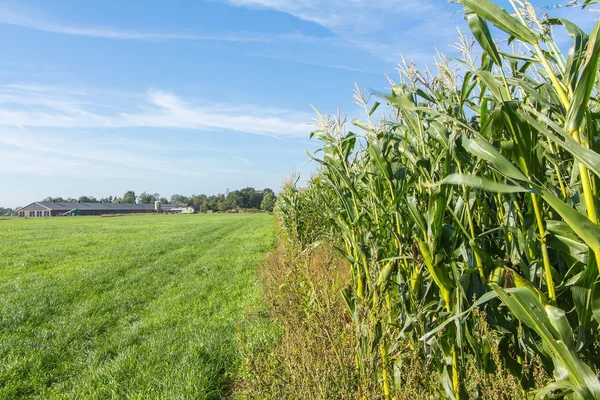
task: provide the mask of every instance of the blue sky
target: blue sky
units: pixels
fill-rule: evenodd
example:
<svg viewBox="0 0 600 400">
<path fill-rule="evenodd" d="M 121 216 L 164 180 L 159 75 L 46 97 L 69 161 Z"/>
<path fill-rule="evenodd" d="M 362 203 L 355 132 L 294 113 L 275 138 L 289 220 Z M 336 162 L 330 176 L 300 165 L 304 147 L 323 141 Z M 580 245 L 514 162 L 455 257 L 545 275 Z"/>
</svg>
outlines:
<svg viewBox="0 0 600 400">
<path fill-rule="evenodd" d="M 388 85 L 384 73 L 394 76 L 402 55 L 422 66 L 432 61 L 436 48 L 451 55 L 459 25 L 465 32 L 461 7 L 443 0 L 328 0 L 235 0 L 213 1 L 177 0 L 63 0 L 59 2 L 23 0 L 0 2 L 0 206 L 20 206 L 47 196 L 121 196 L 126 190 L 157 192 L 161 195 L 203 193 L 211 194 L 249 186 L 278 190 L 283 178 L 295 170 L 308 177 L 313 167 L 305 153 L 316 148 L 308 139 L 314 114 L 311 104 L 324 113 L 335 113 L 338 107 L 352 117 L 361 115 L 351 99 L 355 81 L 363 89 L 385 90 Z M 593 14 L 561 10 L 591 29 Z M 537 7 L 553 3 L 535 1 Z"/>
</svg>

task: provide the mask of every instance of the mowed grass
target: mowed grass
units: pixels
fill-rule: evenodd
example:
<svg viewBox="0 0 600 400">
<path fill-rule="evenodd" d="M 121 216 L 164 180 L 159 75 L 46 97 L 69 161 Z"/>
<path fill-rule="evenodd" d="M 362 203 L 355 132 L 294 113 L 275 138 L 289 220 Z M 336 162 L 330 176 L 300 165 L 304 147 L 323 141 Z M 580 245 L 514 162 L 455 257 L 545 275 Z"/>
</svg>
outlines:
<svg viewBox="0 0 600 400">
<path fill-rule="evenodd" d="M 85 217 L 0 220 L 0 398 L 60 398 L 209 399 L 227 397 L 229 384 L 237 366 L 239 332 L 259 337 L 268 333 L 267 320 L 260 316 L 260 292 L 256 275 L 257 267 L 273 243 L 273 217 L 265 214 L 239 215 L 158 215 L 111 217 Z"/>
</svg>

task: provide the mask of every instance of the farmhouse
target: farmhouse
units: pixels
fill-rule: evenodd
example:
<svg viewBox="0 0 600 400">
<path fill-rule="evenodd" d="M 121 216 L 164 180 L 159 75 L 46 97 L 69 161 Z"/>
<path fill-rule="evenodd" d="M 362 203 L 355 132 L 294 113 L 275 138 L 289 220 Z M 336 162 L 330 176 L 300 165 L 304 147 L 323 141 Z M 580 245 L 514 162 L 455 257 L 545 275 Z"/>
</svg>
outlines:
<svg viewBox="0 0 600 400">
<path fill-rule="evenodd" d="M 176 206 L 169 208 L 165 207 L 165 205 L 161 205 L 162 212 L 166 213 L 181 214 L 193 214 L 197 211 L 195 207 L 191 206 Z"/>
<path fill-rule="evenodd" d="M 165 204 L 161 205 L 157 208 L 154 204 L 114 203 L 95 203 L 73 202 L 34 202 L 18 210 L 19 217 L 42 217 L 59 216 L 82 215 L 130 214 L 137 213 L 143 213 L 170 212 L 170 210 L 182 207 L 176 204 Z"/>
</svg>

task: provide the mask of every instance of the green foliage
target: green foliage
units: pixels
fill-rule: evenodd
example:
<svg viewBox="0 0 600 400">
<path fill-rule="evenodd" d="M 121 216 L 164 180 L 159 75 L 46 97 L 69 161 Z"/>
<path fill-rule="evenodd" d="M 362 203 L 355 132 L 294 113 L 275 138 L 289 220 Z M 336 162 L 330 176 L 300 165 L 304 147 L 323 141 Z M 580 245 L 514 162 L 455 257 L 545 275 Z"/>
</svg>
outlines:
<svg viewBox="0 0 600 400">
<path fill-rule="evenodd" d="M 86 202 L 95 203 L 98 201 L 92 196 L 81 196 L 76 200 L 79 202 Z"/>
<path fill-rule="evenodd" d="M 0 221 L 0 336 L 2 366 L 0 370 L 0 399 L 126 399 L 217 399 L 226 397 L 240 362 L 238 334 L 243 334 L 247 342 L 260 342 L 272 329 L 261 313 L 262 303 L 257 280 L 257 268 L 273 245 L 273 217 L 266 214 L 240 215 L 195 215 L 185 219 L 167 215 L 155 215 L 97 218 L 12 219 Z"/>
<path fill-rule="evenodd" d="M 228 210 L 251 209 L 259 210 L 264 196 L 269 193 L 274 196 L 274 192 L 268 188 L 262 190 L 258 190 L 248 187 L 240 190 L 228 191 L 224 194 L 211 195 L 209 196 L 203 194 L 197 195 L 193 195 L 189 197 L 177 194 L 171 196 L 171 203 L 182 204 L 188 204 L 196 206 L 203 212 L 210 210 L 223 212 Z"/>
<path fill-rule="evenodd" d="M 150 193 L 142 192 L 138 197 L 138 202 L 142 204 L 152 204 L 160 200 L 160 196 L 158 193 L 152 194 L 148 194 Z"/>
<path fill-rule="evenodd" d="M 17 215 L 16 212 L 16 210 L 11 208 L 4 208 L 0 207 L 0 216 L 13 216 Z"/>
<path fill-rule="evenodd" d="M 359 91 L 355 97 L 367 113 L 368 122 L 352 121 L 364 134 L 345 131 L 342 120 L 330 120 L 319 115 L 321 127 L 310 135 L 321 142 L 321 148 L 313 157 L 322 167 L 306 190 L 314 196 L 302 198 L 300 189 L 284 189 L 277 204 L 282 225 L 307 247 L 319 237 L 315 232 L 329 231 L 340 240 L 339 248 L 352 265 L 351 285 L 342 293 L 356 328 L 356 352 L 360 373 L 379 383 L 382 397 L 388 399 L 401 392 L 406 379 L 402 346 L 412 348 L 435 378 L 439 394 L 448 398 L 473 398 L 481 395 L 480 388 L 469 385 L 469 368 L 508 371 L 520 384 L 523 396 L 577 399 L 600 398 L 597 372 L 600 368 L 599 310 L 600 229 L 597 217 L 600 155 L 598 90 L 599 24 L 589 37 L 568 20 L 539 20 L 531 6 L 514 1 L 514 15 L 486 0 L 461 0 L 471 31 L 484 52 L 477 66 L 466 38 L 462 38 L 463 54 L 455 66 L 442 58 L 438 76 L 419 72 L 410 64 L 401 69 L 400 80 L 385 97 L 391 111 L 374 123 L 372 118 L 379 105 L 370 106 Z M 553 41 L 552 30 L 563 27 L 569 32 L 574 43 L 566 58 Z M 498 48 L 499 38 L 493 38 L 488 24 L 494 25 L 513 46 Z M 555 381 L 542 389 L 544 378 L 533 372 L 540 366 Z M 481 340 L 474 340 L 482 320 L 488 328 Z M 309 210 L 318 210 L 320 225 L 314 224 Z"/>
<path fill-rule="evenodd" d="M 298 187 L 299 175 L 294 174 L 284 181 L 281 191 L 275 205 L 275 209 L 283 236 L 287 239 L 288 243 L 291 247 L 298 247 L 303 248 L 325 238 L 332 239 L 329 234 L 331 228 L 327 223 L 319 205 L 323 198 L 318 194 L 318 179 L 313 179 L 307 189 L 302 189 Z"/>
<path fill-rule="evenodd" d="M 124 203 L 136 203 L 136 199 L 137 199 L 136 195 L 134 191 L 127 191 L 123 196 L 121 202 Z"/>
<path fill-rule="evenodd" d="M 274 208 L 276 199 L 274 194 L 271 192 L 267 192 L 263 197 L 263 198 L 260 204 L 260 209 L 264 211 L 272 212 Z"/>
</svg>

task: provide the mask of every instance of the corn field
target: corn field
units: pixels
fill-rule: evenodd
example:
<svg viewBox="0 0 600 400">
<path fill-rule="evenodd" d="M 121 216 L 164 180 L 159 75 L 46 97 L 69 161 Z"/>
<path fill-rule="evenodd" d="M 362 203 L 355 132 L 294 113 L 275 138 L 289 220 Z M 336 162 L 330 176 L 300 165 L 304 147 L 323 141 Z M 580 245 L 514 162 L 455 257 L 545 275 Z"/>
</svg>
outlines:
<svg viewBox="0 0 600 400">
<path fill-rule="evenodd" d="M 404 62 L 398 83 L 390 80 L 391 92 L 373 102 L 357 89 L 355 100 L 365 108 L 366 121 L 351 121 L 362 133 L 346 131 L 342 117 L 331 119 L 319 115 L 319 128 L 310 135 L 321 143 L 321 149 L 311 156 L 321 167 L 306 189 L 298 190 L 293 183 L 283 191 L 278 201 L 279 218 L 284 231 L 306 246 L 328 237 L 352 265 L 352 279 L 342 294 L 356 330 L 356 367 L 364 379 L 378 383 L 382 399 L 392 399 L 402 391 L 406 348 L 418 353 L 427 369 L 438 378 L 439 397 L 458 399 L 479 396 L 477 388 L 469 387 L 466 362 L 491 373 L 500 368 L 517 378 L 523 398 L 600 399 L 600 384 L 596 375 L 600 369 L 600 227 L 598 223 L 600 160 L 598 69 L 600 24 L 588 35 L 568 19 L 539 18 L 531 4 L 512 0 L 510 13 L 487 0 L 460 0 L 474 41 L 461 34 L 457 66 L 439 54 L 436 73 L 422 72 Z M 536 387 L 531 367 L 536 361 L 551 379 L 545 387 Z M 573 41 L 565 54 L 553 39 L 556 30 L 564 30 Z M 489 327 L 489 333 L 475 341 L 481 323 Z M 319 233 L 309 234 L 307 225 Z"/>
</svg>

